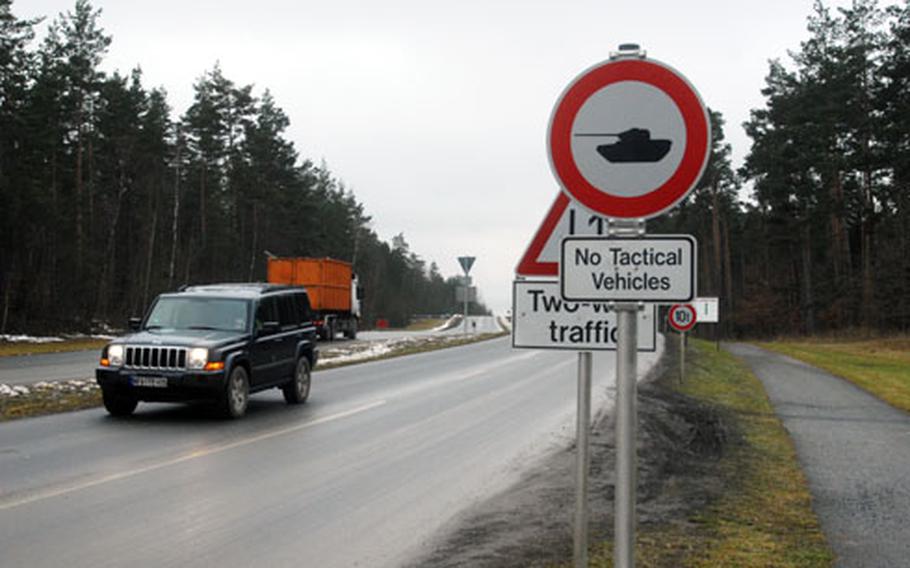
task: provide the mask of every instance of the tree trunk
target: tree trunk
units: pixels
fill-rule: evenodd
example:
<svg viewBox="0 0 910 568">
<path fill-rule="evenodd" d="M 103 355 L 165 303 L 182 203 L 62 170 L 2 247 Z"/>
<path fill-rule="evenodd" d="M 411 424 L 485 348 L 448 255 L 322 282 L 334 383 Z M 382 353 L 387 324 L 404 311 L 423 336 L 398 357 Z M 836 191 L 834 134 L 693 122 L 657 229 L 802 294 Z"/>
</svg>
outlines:
<svg viewBox="0 0 910 568">
<path fill-rule="evenodd" d="M 910 282 L 910 194 L 910 173 L 906 177 L 899 175 L 895 175 L 895 186 L 900 189 L 896 204 L 896 210 L 894 216 L 898 234 L 900 235 L 899 242 L 900 259 L 899 266 L 894 268 L 896 278 L 903 283 L 903 291 L 907 291 L 907 282 Z M 898 311 L 900 319 L 898 325 L 905 333 L 910 331 L 910 294 L 904 292 L 898 302 Z"/>
<path fill-rule="evenodd" d="M 720 316 L 724 333 L 724 337 L 728 335 L 732 326 L 735 321 L 734 312 L 735 308 L 734 299 L 730 236 L 729 223 L 724 216 L 722 222 L 724 253 L 724 264 L 723 268 L 724 282 L 724 290 L 721 300 L 720 305 L 722 309 Z"/>
<path fill-rule="evenodd" d="M 185 255 L 186 263 L 185 261 L 183 284 L 190 284 L 191 269 L 192 263 L 195 256 L 193 252 L 195 248 L 195 242 L 193 238 L 191 238 L 188 245 Z"/>
<path fill-rule="evenodd" d="M 874 297 L 873 262 L 874 205 L 873 201 L 870 172 L 866 171 L 863 175 L 864 183 L 864 213 L 861 232 L 862 260 L 862 319 L 863 325 L 867 330 L 872 328 L 875 322 Z"/>
<path fill-rule="evenodd" d="M 94 250 L 97 230 L 94 230 L 95 226 L 95 204 L 94 200 L 95 196 L 94 185 L 94 153 L 93 136 L 89 135 L 87 141 L 88 165 L 86 174 L 87 180 L 86 186 L 88 206 L 88 231 L 87 238 L 88 248 L 90 251 Z M 88 119 L 92 120 L 91 115 Z"/>
<path fill-rule="evenodd" d="M 148 301 L 153 260 L 154 256 L 156 235 L 157 231 L 158 211 L 157 200 L 152 196 L 150 200 L 152 203 L 152 219 L 149 237 L 148 252 L 146 265 L 144 285 L 141 306 L 148 306 Z"/>
<path fill-rule="evenodd" d="M 0 334 L 6 334 L 8 321 L 9 311 L 11 299 L 11 291 L 14 279 L 13 280 L 14 272 L 14 265 L 9 268 L 9 269 L 6 275 L 5 283 L 3 291 L 4 300 L 4 304 L 2 318 L 0 318 Z"/>
<path fill-rule="evenodd" d="M 76 233 L 76 281 L 80 282 L 83 276 L 82 272 L 84 253 L 84 229 L 83 206 L 84 194 L 82 166 L 83 168 L 83 152 L 82 125 L 83 119 L 82 100 L 80 96 L 80 106 L 77 112 L 77 146 L 75 176 L 76 202 L 76 225 L 75 229 Z"/>
<path fill-rule="evenodd" d="M 804 332 L 810 335 L 815 334 L 814 294 L 813 296 L 812 279 L 811 238 L 810 226 L 808 221 L 804 221 L 802 231 L 802 251 L 801 258 L 802 262 L 801 295 L 802 311 L 804 315 Z"/>
<path fill-rule="evenodd" d="M 174 202 L 171 233 L 172 237 L 170 260 L 169 267 L 168 288 L 173 289 L 174 283 L 176 260 L 176 255 L 178 243 L 180 196 L 180 180 L 181 174 L 180 170 L 181 148 L 181 136 L 180 127 L 178 124 L 177 131 L 177 139 L 175 176 L 174 187 Z"/>
<path fill-rule="evenodd" d="M 202 172 L 200 188 L 200 206 L 199 210 L 200 218 L 200 242 L 197 257 L 204 260 L 208 255 L 206 248 L 206 188 L 207 168 L 204 162 Z M 202 273 L 207 276 L 207 270 Z M 197 271 L 200 269 L 197 265 Z"/>
<path fill-rule="evenodd" d="M 50 266 L 49 283 L 47 287 L 48 292 L 48 296 L 45 300 L 47 305 L 52 305 L 52 302 L 57 298 L 56 291 L 59 268 L 59 252 L 57 244 L 59 237 L 58 232 L 54 227 L 50 227 L 50 232 L 48 252 L 49 261 Z M 59 200 L 57 182 L 57 141 L 54 140 L 51 159 L 51 182 L 50 186 L 51 196 L 51 218 L 54 223 L 59 223 Z M 68 316 L 73 305 L 66 303 L 64 310 Z"/>
<path fill-rule="evenodd" d="M 123 199 L 129 189 L 122 163 L 119 175 L 119 185 L 116 203 L 112 217 L 110 221 L 104 255 L 102 259 L 95 313 L 97 317 L 106 317 L 109 305 L 110 292 L 111 286 L 109 280 L 116 272 L 116 257 L 114 253 L 119 220 Z"/>
<path fill-rule="evenodd" d="M 250 252 L 250 260 L 247 281 L 252 282 L 254 273 L 257 247 L 258 247 L 257 239 L 258 235 L 258 205 L 255 201 L 252 207 L 253 211 L 252 234 L 251 240 L 252 244 Z"/>
<path fill-rule="evenodd" d="M 849 295 L 850 269 L 850 257 L 846 229 L 846 223 L 844 219 L 845 207 L 842 180 L 838 172 L 830 181 L 829 194 L 832 205 L 830 216 L 831 246 L 831 259 L 835 284 L 835 299 L 832 307 L 835 327 L 843 327 L 848 324 L 844 306 L 844 299 Z"/>
<path fill-rule="evenodd" d="M 713 290 L 715 294 L 720 295 L 720 291 L 722 287 L 722 256 L 721 241 L 720 218 L 718 193 L 719 191 L 718 182 L 716 179 L 712 187 L 712 232 L 714 263 L 712 272 L 713 286 Z"/>
</svg>

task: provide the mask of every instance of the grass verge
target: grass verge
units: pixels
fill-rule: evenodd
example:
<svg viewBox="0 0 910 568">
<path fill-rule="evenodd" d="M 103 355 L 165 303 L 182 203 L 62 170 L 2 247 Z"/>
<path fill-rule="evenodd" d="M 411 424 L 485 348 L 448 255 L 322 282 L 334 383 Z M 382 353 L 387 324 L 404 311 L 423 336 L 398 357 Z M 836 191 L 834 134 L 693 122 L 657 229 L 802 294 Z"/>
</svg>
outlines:
<svg viewBox="0 0 910 568">
<path fill-rule="evenodd" d="M 0 356 L 9 356 L 28 355 L 61 352 L 67 352 L 98 349 L 100 354 L 100 349 L 109 341 L 104 339 L 85 338 L 67 340 L 44 343 L 20 342 L 0 342 Z"/>
<path fill-rule="evenodd" d="M 761 344 L 761 346 L 803 361 L 848 380 L 895 407 L 910 412 L 910 338 L 903 337 L 861 340 L 833 341 L 779 341 Z"/>
<path fill-rule="evenodd" d="M 677 567 L 714 567 L 725 566 L 748 567 L 825 567 L 833 565 L 833 557 L 816 518 L 805 478 L 798 464 L 793 444 L 774 412 L 761 384 L 746 366 L 724 351 L 715 351 L 713 344 L 696 340 L 691 343 L 685 383 L 672 388 L 702 403 L 715 407 L 733 432 L 716 465 L 720 496 L 687 518 L 639 526 L 636 554 L 640 566 Z M 592 555 L 591 566 L 602 567 L 612 566 L 612 542 L 605 542 Z"/>
<path fill-rule="evenodd" d="M 74 384 L 49 385 L 41 388 L 29 387 L 28 392 L 14 397 L 0 395 L 0 422 L 21 418 L 32 417 L 79 410 L 100 406 L 101 400 L 100 390 L 93 387 L 94 380 L 89 380 L 90 386 L 78 381 Z M 496 338 L 507 334 L 502 333 L 449 337 L 429 337 L 413 342 L 393 345 L 390 352 L 357 360 L 321 363 L 317 365 L 317 371 L 424 352 L 432 351 Z"/>
<path fill-rule="evenodd" d="M 102 405 L 100 389 L 94 388 L 71 388 L 61 389 L 47 388 L 45 389 L 31 389 L 29 393 L 13 397 L 6 397 L 0 396 L 0 422 L 23 418 L 73 411 L 96 407 Z"/>
</svg>

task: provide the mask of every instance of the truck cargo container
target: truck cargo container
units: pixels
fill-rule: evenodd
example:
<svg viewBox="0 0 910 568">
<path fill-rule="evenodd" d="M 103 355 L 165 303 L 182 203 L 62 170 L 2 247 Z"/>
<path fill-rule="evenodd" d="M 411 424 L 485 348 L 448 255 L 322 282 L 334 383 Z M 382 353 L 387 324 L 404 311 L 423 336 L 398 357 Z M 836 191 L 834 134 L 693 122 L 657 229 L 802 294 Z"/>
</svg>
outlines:
<svg viewBox="0 0 910 568">
<path fill-rule="evenodd" d="M 303 286 L 307 289 L 313 314 L 313 320 L 321 339 L 333 340 L 339 332 L 349 339 L 356 338 L 361 316 L 360 301 L 364 294 L 350 263 L 330 258 L 278 257 L 271 257 L 268 261 L 268 272 L 267 279 L 269 283 Z"/>
</svg>

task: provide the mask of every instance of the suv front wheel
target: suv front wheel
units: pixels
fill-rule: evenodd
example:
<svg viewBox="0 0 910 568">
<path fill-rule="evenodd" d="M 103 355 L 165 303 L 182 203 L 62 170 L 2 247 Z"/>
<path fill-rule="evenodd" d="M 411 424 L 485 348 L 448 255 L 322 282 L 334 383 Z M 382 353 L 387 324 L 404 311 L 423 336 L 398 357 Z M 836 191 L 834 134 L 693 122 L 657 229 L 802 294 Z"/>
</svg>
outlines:
<svg viewBox="0 0 910 568">
<path fill-rule="evenodd" d="M 249 385 L 248 376 L 246 370 L 243 366 L 237 365 L 231 370 L 220 407 L 221 413 L 225 418 L 241 418 L 245 413 L 247 408 L 249 397 Z"/>
<path fill-rule="evenodd" d="M 127 395 L 117 394 L 107 389 L 102 389 L 102 396 L 104 405 L 109 414 L 118 417 L 129 416 L 134 412 L 138 404 L 138 400 L 134 397 Z"/>
<path fill-rule="evenodd" d="M 301 404 L 305 402 L 308 397 L 310 389 L 311 377 L 310 365 L 308 360 L 304 355 L 298 359 L 293 380 L 288 383 L 282 388 L 284 397 L 288 404 Z"/>
</svg>

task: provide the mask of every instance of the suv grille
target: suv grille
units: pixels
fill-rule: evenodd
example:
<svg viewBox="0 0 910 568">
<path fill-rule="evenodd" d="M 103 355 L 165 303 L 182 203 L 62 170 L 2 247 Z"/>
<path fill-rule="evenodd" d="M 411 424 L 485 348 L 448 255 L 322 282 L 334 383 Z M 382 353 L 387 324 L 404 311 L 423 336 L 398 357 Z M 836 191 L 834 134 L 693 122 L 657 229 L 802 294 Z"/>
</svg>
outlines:
<svg viewBox="0 0 910 568">
<path fill-rule="evenodd" d="M 129 368 L 148 369 L 186 369 L 187 352 L 187 348 L 167 347 L 133 346 L 126 346 L 124 366 Z"/>
</svg>

